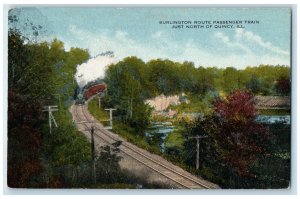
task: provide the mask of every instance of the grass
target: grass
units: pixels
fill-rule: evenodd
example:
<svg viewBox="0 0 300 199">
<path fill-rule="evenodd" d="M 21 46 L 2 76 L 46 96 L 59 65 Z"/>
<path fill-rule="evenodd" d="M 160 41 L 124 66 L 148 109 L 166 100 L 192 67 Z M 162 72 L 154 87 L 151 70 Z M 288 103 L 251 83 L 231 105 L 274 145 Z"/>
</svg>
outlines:
<svg viewBox="0 0 300 199">
<path fill-rule="evenodd" d="M 173 132 L 169 133 L 165 140 L 165 147 L 168 148 L 177 147 L 175 148 L 181 149 L 183 148 L 184 140 L 184 136 L 183 138 L 182 131 L 180 130 L 174 130 Z"/>
<path fill-rule="evenodd" d="M 112 131 L 119 135 L 129 142 L 130 142 L 141 148 L 142 148 L 148 151 L 156 154 L 160 154 L 160 150 L 158 146 L 152 145 L 146 142 L 145 137 L 143 137 L 136 135 L 134 129 L 125 124 L 122 123 L 118 121 L 114 121 L 113 131 L 112 129 Z"/>
<path fill-rule="evenodd" d="M 168 122 L 172 121 L 172 119 L 161 115 L 156 115 L 152 114 L 150 119 L 152 123 L 153 122 Z"/>
<path fill-rule="evenodd" d="M 99 109 L 98 105 L 98 101 L 94 99 L 90 101 L 88 105 L 88 109 L 91 114 L 99 121 L 106 126 L 107 125 L 108 125 L 109 116 L 108 112 L 104 111 L 103 109 Z"/>
<path fill-rule="evenodd" d="M 206 114 L 210 112 L 211 111 L 206 102 L 207 101 L 210 99 L 205 99 L 208 97 L 203 97 L 196 95 L 187 95 L 189 102 L 188 104 L 184 103 L 174 106 L 175 105 L 171 105 L 168 109 L 176 110 L 179 113 L 184 113 L 182 112 L 191 113 L 197 112 L 200 113 L 204 113 Z"/>
</svg>

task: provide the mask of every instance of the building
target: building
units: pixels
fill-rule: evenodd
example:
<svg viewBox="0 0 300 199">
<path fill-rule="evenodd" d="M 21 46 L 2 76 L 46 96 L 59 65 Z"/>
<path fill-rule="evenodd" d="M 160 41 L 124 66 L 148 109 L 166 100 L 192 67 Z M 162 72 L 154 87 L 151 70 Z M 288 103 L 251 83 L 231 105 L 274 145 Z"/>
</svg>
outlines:
<svg viewBox="0 0 300 199">
<path fill-rule="evenodd" d="M 281 110 L 279 109 L 290 110 L 291 108 L 290 97 L 288 96 L 255 96 L 254 99 L 256 107 L 259 110 L 274 109 Z"/>
</svg>

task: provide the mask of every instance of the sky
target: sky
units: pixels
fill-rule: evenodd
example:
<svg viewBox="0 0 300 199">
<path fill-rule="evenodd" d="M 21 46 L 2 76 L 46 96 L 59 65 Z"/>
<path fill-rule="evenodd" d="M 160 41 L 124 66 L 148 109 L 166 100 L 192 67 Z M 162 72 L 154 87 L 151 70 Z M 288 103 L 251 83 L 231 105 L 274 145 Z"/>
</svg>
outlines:
<svg viewBox="0 0 300 199">
<path fill-rule="evenodd" d="M 55 37 L 64 42 L 66 51 L 73 47 L 88 49 L 91 56 L 94 57 L 106 51 L 113 51 L 116 59 L 120 60 L 128 56 L 136 56 L 146 61 L 159 58 L 182 62 L 187 61 L 194 62 L 196 67 L 201 66 L 207 67 L 211 66 L 224 67 L 232 66 L 241 69 L 247 66 L 257 66 L 261 64 L 284 65 L 290 65 L 290 49 L 291 11 L 287 8 L 149 8 L 119 8 L 89 7 L 44 7 L 14 9 L 13 12 L 19 16 L 19 24 L 25 23 L 28 18 L 32 23 L 42 25 L 45 32 L 39 39 L 50 41 Z M 210 21 L 212 28 L 172 28 L 172 25 L 160 24 L 159 21 L 192 21 Z M 214 27 L 213 21 L 238 21 L 242 21 L 243 28 L 236 28 L 236 24 L 231 28 Z M 255 24 L 245 24 L 244 20 L 251 21 L 259 21 Z"/>
</svg>

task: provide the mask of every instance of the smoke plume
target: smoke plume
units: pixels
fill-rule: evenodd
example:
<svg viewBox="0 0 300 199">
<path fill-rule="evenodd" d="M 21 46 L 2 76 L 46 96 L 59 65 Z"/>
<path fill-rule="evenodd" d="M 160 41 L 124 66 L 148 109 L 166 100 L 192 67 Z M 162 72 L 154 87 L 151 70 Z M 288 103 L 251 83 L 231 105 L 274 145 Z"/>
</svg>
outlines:
<svg viewBox="0 0 300 199">
<path fill-rule="evenodd" d="M 104 77 L 106 68 L 111 64 L 115 63 L 118 61 L 112 55 L 106 54 L 102 54 L 94 58 L 89 59 L 87 62 L 77 66 L 77 71 L 75 75 L 75 78 L 78 84 L 81 88 L 89 82 L 99 79 L 103 79 Z"/>
</svg>

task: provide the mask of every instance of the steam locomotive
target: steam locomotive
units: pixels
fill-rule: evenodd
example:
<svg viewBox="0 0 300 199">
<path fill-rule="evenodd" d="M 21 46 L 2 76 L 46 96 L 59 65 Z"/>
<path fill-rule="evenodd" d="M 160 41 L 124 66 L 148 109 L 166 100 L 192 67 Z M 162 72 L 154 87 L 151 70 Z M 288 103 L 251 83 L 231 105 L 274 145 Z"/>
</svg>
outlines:
<svg viewBox="0 0 300 199">
<path fill-rule="evenodd" d="M 77 96 L 75 102 L 75 104 L 85 104 L 85 102 L 93 96 L 102 93 L 104 93 L 107 87 L 105 83 L 101 82 L 94 82 L 87 84 L 87 85 L 80 89 L 79 87 L 77 91 Z"/>
</svg>

